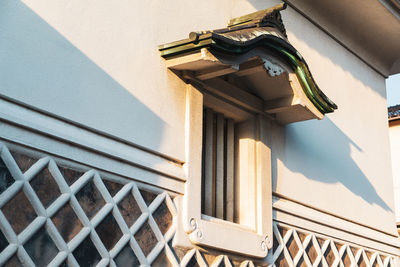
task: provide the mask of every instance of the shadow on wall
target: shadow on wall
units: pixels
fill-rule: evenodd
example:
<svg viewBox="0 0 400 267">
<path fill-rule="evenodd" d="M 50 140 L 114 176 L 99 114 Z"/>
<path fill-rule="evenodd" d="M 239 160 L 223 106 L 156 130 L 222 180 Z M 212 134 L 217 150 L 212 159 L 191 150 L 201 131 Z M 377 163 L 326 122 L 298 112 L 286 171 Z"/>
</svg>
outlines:
<svg viewBox="0 0 400 267">
<path fill-rule="evenodd" d="M 286 140 L 285 144 L 286 150 L 284 162 L 286 167 L 294 172 L 300 173 L 310 179 L 329 184 L 339 183 L 343 184 L 346 188 L 369 203 L 378 205 L 388 211 L 393 211 L 378 194 L 373 186 L 363 172 L 358 166 L 351 156 L 351 146 L 360 151 L 362 151 L 360 147 L 344 133 L 326 116 L 322 121 L 310 121 L 286 126 Z"/>
<path fill-rule="evenodd" d="M 393 211 L 388 205 L 378 194 L 374 187 L 370 182 L 367 177 L 352 158 L 351 153 L 352 146 L 358 151 L 362 152 L 361 148 L 342 131 L 336 126 L 334 122 L 327 117 L 320 121 L 316 120 L 292 124 L 288 125 L 280 134 L 285 134 L 285 143 L 279 145 L 285 147 L 285 151 L 284 155 L 274 154 L 275 160 L 273 160 L 273 176 L 275 180 L 277 176 L 276 156 L 284 162 L 285 166 L 293 172 L 301 173 L 309 179 L 329 184 L 340 183 L 354 194 L 360 197 L 369 204 L 376 204 L 388 211 Z M 310 29 L 297 21 L 295 16 L 291 16 L 290 12 L 296 12 L 289 6 L 286 10 L 282 11 L 283 22 L 293 35 L 317 52 L 323 58 L 331 61 L 342 70 L 351 74 L 355 80 L 367 84 L 374 84 L 375 77 L 369 78 L 368 75 L 362 75 L 368 71 L 357 71 L 365 67 L 356 60 L 349 60 L 348 56 L 350 52 L 336 53 L 333 58 L 333 52 L 338 50 L 336 46 L 340 46 L 335 41 L 329 42 L 316 41 L 315 37 L 316 35 L 309 31 Z M 276 0 L 243 0 L 258 10 L 266 9 L 282 1 Z M 367 86 L 382 98 L 386 98 L 385 91 L 378 89 L 381 87 Z M 273 190 L 276 191 L 276 184 L 275 182 Z"/>
<path fill-rule="evenodd" d="M 124 138 L 148 147 L 159 147 L 162 138 L 165 122 L 161 119 L 103 70 L 28 7 L 19 1 L 7 0 L 0 2 L 0 94 L 23 102 L 35 107 L 68 119 L 90 128 L 101 129 L 108 134 Z"/>
<path fill-rule="evenodd" d="M 292 12 L 296 13 L 300 16 L 302 16 L 289 5 L 286 10 L 281 11 L 283 22 L 290 33 L 317 52 L 320 56 L 330 60 L 337 66 L 341 68 L 342 71 L 350 73 L 352 77 L 361 82 L 367 80 L 372 82 L 367 84 L 374 84 L 373 80 L 377 77 L 384 79 L 381 75 L 374 71 L 368 66 L 363 63 L 354 55 L 354 60 L 349 60 L 349 56 L 353 57 L 350 51 L 345 50 L 339 53 L 336 51 L 339 51 L 335 48 L 341 45 L 330 37 L 326 36 L 329 41 L 329 39 L 333 42 L 321 42 L 316 39 L 316 35 L 312 32 L 314 25 L 310 28 L 304 26 L 304 24 L 298 22 L 297 19 L 289 15 Z M 262 10 L 270 7 L 276 4 L 283 2 L 282 0 L 244 0 L 251 4 L 256 10 Z M 372 90 L 382 98 L 386 99 L 386 94 L 385 90 L 378 90 L 382 87 L 368 86 L 368 88 Z M 361 66 L 372 71 L 367 75 L 362 75 L 369 72 L 359 71 Z M 319 66 L 315 66 L 324 70 L 326 66 L 321 65 Z M 369 77 L 371 73 L 375 74 L 374 77 Z M 311 72 L 314 72 L 311 65 Z M 315 73 L 318 68 L 314 68 Z M 307 62 L 307 57 L 304 58 Z M 289 41 L 290 43 L 290 36 Z"/>
</svg>

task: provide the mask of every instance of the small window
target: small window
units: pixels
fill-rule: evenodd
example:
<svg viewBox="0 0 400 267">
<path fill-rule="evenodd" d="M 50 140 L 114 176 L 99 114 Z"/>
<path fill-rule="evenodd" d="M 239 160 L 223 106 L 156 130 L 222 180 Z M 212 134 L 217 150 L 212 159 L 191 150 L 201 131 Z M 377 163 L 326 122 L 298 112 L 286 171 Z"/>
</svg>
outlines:
<svg viewBox="0 0 400 267">
<path fill-rule="evenodd" d="M 210 108 L 203 109 L 203 133 L 202 137 L 203 142 L 202 149 L 202 213 L 206 215 L 233 222 L 238 220 L 234 218 L 235 210 L 235 174 L 236 176 L 235 148 L 237 148 L 237 139 L 235 133 L 235 122 L 232 118 L 228 118 L 222 113 L 218 113 Z"/>
<path fill-rule="evenodd" d="M 237 223 L 250 229 L 256 230 L 257 207 L 255 198 L 257 194 L 256 189 L 256 175 L 257 163 L 255 158 L 257 153 L 256 149 L 257 137 L 256 116 L 249 114 L 246 119 L 240 118 L 233 118 L 223 113 L 214 111 L 213 109 L 205 106 L 203 110 L 202 158 L 202 214 L 208 216 L 227 221 Z"/>
<path fill-rule="evenodd" d="M 181 78 L 187 84 L 186 131 L 186 161 L 184 165 L 187 177 L 181 220 L 187 235 L 177 233 L 183 245 L 187 245 L 183 239 L 187 237 L 194 244 L 207 246 L 256 257 L 265 257 L 272 246 L 272 201 L 271 178 L 271 157 L 269 131 L 271 123 L 283 125 L 313 119 L 322 119 L 326 113 L 333 112 L 337 107 L 320 89 L 316 83 L 304 58 L 288 41 L 285 28 L 279 11 L 286 9 L 286 4 L 280 4 L 274 7 L 233 19 L 229 23 L 227 28 L 209 31 L 193 32 L 189 34 L 190 38 L 158 46 L 160 53 L 166 60 L 166 66 Z M 242 240 L 246 240 L 246 246 L 242 245 Z"/>
<path fill-rule="evenodd" d="M 193 243 L 241 253 L 258 257 L 265 257 L 272 244 L 272 219 L 270 150 L 267 144 L 267 131 L 269 119 L 263 116 L 252 113 L 238 105 L 234 105 L 227 99 L 220 96 L 216 96 L 208 91 L 188 85 L 187 131 L 189 135 L 188 146 L 189 159 L 186 166 L 188 170 L 187 192 L 184 202 L 186 206 L 183 210 L 185 229 Z M 240 240 L 249 240 L 249 245 L 243 247 Z M 217 236 L 224 236 L 223 240 Z"/>
</svg>

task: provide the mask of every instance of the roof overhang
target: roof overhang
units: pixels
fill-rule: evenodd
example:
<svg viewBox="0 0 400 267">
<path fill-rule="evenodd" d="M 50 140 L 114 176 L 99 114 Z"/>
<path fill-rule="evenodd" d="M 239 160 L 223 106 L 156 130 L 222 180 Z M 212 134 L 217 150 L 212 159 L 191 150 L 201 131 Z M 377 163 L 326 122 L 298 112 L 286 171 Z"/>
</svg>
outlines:
<svg viewBox="0 0 400 267">
<path fill-rule="evenodd" d="M 160 53 L 167 61 L 167 66 L 181 77 L 191 82 L 206 88 L 218 88 L 225 87 L 230 90 L 236 91 L 242 85 L 244 91 L 259 97 L 262 102 L 257 109 L 267 113 L 275 117 L 277 121 L 283 124 L 315 118 L 322 119 L 325 113 L 333 112 L 337 107 L 319 88 L 315 81 L 305 60 L 295 48 L 287 41 L 285 29 L 279 12 L 287 6 L 283 4 L 261 11 L 231 20 L 227 28 L 210 31 L 189 33 L 190 38 L 159 46 Z M 258 101 L 254 100 L 253 105 L 258 106 Z"/>
<path fill-rule="evenodd" d="M 330 36 L 338 41 L 380 74 L 386 77 L 393 74 L 400 73 L 400 0 L 364 0 L 342 1 L 334 1 L 322 0 L 318 1 L 310 0 L 285 0 L 289 5 L 301 13 L 320 28 L 327 32 Z"/>
<path fill-rule="evenodd" d="M 400 119 L 400 105 L 396 105 L 394 106 L 388 107 L 388 116 L 389 126 L 395 126 L 399 125 Z"/>
</svg>

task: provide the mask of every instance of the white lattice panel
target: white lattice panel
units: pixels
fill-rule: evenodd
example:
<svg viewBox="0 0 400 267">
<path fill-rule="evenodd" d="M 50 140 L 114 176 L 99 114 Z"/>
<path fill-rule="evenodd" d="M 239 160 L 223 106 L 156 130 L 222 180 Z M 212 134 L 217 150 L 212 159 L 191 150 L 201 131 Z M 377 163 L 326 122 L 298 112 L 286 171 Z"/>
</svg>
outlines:
<svg viewBox="0 0 400 267">
<path fill-rule="evenodd" d="M 249 266 L 291 266 L 331 266 L 394 267 L 395 255 L 391 255 L 279 223 L 274 222 L 274 246 L 265 260 L 247 258 L 239 255 L 226 255 L 220 252 L 196 248 L 172 248 L 172 240 L 176 231 L 176 221 L 177 210 L 169 194 L 159 189 L 141 185 L 131 180 L 115 176 L 107 177 L 95 170 L 78 164 L 76 168 L 43 154 L 21 149 L 12 152 L 4 145 L 0 143 L 0 266 L 140 266 Z"/>
<path fill-rule="evenodd" d="M 165 192 L 157 195 L 150 203 L 146 203 L 138 187 L 135 183 L 125 179 L 118 181 L 121 187 L 113 197 L 106 186 L 105 182 L 95 170 L 88 170 L 69 185 L 54 160 L 49 157 L 44 157 L 39 159 L 23 173 L 6 146 L 2 145 L 1 150 L 2 170 L 2 191 L 0 197 L 0 227 L 2 234 L 2 244 L 4 248 L 0 254 L 0 266 L 15 263 L 30 266 L 39 266 L 43 265 L 56 266 L 62 265 L 75 266 L 83 265 L 116 266 L 121 253 L 129 254 L 126 249 L 131 250 L 127 261 L 136 262 L 148 267 L 163 250 L 173 266 L 179 265 L 168 243 L 175 234 L 175 224 L 166 229 L 163 224 L 164 235 L 160 230 L 160 226 L 156 221 L 163 223 L 162 219 L 153 216 L 159 213 L 158 208 L 163 207 L 162 215 L 169 215 L 172 225 L 172 217 L 176 215 L 175 207 L 169 195 Z M 128 225 L 121 212 L 120 203 L 131 196 L 140 210 L 140 216 L 134 221 L 133 225 Z M 69 240 L 65 240 L 65 220 L 76 218 L 71 224 L 81 225 L 79 231 Z M 62 218 L 66 209 L 71 216 Z M 149 237 L 154 239 L 150 242 L 143 239 Z M 25 204 L 19 207 L 21 203 Z"/>
</svg>

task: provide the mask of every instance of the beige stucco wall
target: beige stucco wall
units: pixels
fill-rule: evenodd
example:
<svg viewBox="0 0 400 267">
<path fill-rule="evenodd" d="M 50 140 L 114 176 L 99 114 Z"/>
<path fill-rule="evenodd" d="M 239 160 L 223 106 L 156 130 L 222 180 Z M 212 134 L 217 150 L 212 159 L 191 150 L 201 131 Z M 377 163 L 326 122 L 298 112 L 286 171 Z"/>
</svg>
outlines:
<svg viewBox="0 0 400 267">
<path fill-rule="evenodd" d="M 0 93 L 9 97 L 153 151 L 163 154 L 180 161 L 184 161 L 184 130 L 185 104 L 184 83 L 167 70 L 157 50 L 157 45 L 185 38 L 190 31 L 225 27 L 230 18 L 268 7 L 278 1 L 182 1 L 65 1 L 17 1 L 5 0 L 0 5 L 0 31 L 3 36 L 0 40 Z M 292 9 L 282 12 L 289 39 L 307 60 L 316 81 L 327 95 L 339 105 L 338 111 L 329 115 L 323 120 L 293 124 L 285 128 L 276 129 L 276 140 L 273 147 L 274 159 L 274 172 L 273 189 L 286 197 L 330 213 L 388 233 L 395 234 L 392 184 L 386 116 L 385 81 L 382 77 Z"/>
<path fill-rule="evenodd" d="M 392 168 L 393 174 L 394 195 L 395 199 L 395 206 L 396 222 L 400 223 L 400 163 L 399 165 L 400 159 L 400 121 L 394 121 L 389 124 L 390 145 L 391 149 Z"/>
<path fill-rule="evenodd" d="M 356 57 L 293 11 L 289 10 L 283 17 L 289 30 L 288 38 L 307 60 L 318 84 L 324 91 L 339 107 L 335 113 L 329 115 L 322 121 L 311 121 L 290 125 L 286 130 L 285 152 L 277 155 L 277 180 L 275 180 L 276 191 L 286 196 L 343 217 L 386 232 L 396 234 L 393 222 L 393 203 L 389 148 L 386 117 L 387 112 L 385 86 L 384 78 L 366 66 Z"/>
<path fill-rule="evenodd" d="M 54 2 L 42 1 L 12 1 L 7 0 L 2 2 L 0 11 L 1 21 L 0 29 L 3 37 L 0 44 L 1 56 L 1 72 L 0 93 L 63 117 L 77 122 L 169 156 L 180 161 L 184 160 L 184 119 L 185 105 L 184 84 L 177 78 L 166 70 L 164 63 L 157 50 L 157 45 L 179 39 L 186 38 L 188 33 L 194 29 L 205 29 L 225 26 L 226 21 L 230 16 L 230 1 L 161 1 L 123 1 L 118 3 L 107 1 L 58 1 Z"/>
</svg>

